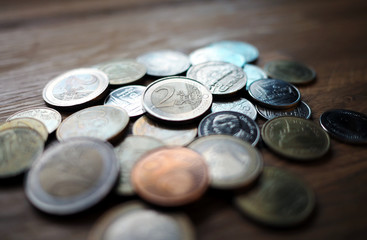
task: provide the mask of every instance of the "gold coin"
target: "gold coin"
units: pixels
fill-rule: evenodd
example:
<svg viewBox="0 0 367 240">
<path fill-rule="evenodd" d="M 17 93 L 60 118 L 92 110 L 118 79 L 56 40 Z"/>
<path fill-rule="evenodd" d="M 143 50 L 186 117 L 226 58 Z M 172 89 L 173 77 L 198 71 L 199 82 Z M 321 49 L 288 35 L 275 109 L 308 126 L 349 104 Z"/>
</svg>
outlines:
<svg viewBox="0 0 367 240">
<path fill-rule="evenodd" d="M 38 132 L 42 137 L 44 141 L 46 141 L 48 137 L 48 131 L 45 125 L 40 121 L 36 119 L 32 118 L 16 118 L 12 120 L 11 120 L 0 125 L 0 130 L 16 127 L 27 127 L 32 129 Z"/>
</svg>

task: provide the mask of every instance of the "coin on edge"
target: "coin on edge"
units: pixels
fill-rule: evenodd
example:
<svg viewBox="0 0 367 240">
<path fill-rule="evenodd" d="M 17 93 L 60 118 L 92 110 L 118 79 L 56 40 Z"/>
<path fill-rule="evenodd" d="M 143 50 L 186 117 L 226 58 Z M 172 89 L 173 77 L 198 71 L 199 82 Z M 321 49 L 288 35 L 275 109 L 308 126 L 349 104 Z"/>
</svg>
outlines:
<svg viewBox="0 0 367 240">
<path fill-rule="evenodd" d="M 252 82 L 262 79 L 266 79 L 267 77 L 267 75 L 262 69 L 255 65 L 249 64 L 245 64 L 245 65 L 243 68 L 245 73 L 247 77 L 246 88 L 248 91 L 248 87 L 251 85 Z"/>
<path fill-rule="evenodd" d="M 255 107 L 251 102 L 244 98 L 240 98 L 235 100 L 226 102 L 220 101 L 222 102 L 213 102 L 212 105 L 211 110 L 212 112 L 227 111 L 233 111 L 238 112 L 244 114 L 248 116 L 252 119 L 255 120 L 257 116 L 257 112 Z"/>
<path fill-rule="evenodd" d="M 34 118 L 27 118 L 23 117 L 25 118 L 16 118 L 3 123 L 0 126 L 0 130 L 16 127 L 25 127 L 30 128 L 38 132 L 46 143 L 49 134 L 47 129 L 45 125 L 40 121 Z"/>
<path fill-rule="evenodd" d="M 189 57 L 192 65 L 196 65 L 201 63 L 213 61 L 228 62 L 238 66 L 238 67 L 242 67 L 246 62 L 246 60 L 244 56 L 240 54 L 226 49 L 213 47 L 204 47 L 206 48 L 201 48 L 194 51 L 190 53 Z"/>
<path fill-rule="evenodd" d="M 311 110 L 309 106 L 303 101 L 300 101 L 298 105 L 296 107 L 288 109 L 274 109 L 262 107 L 263 106 L 256 105 L 256 109 L 259 114 L 260 115 L 264 118 L 269 120 L 280 116 L 293 116 L 308 119 L 311 117 Z"/>
<path fill-rule="evenodd" d="M 244 56 L 247 62 L 251 62 L 255 61 L 258 58 L 259 54 L 258 49 L 254 46 L 248 43 L 240 41 L 234 41 L 227 40 L 223 41 L 220 41 L 210 44 L 211 47 L 217 47 L 226 49 L 240 54 Z"/>
</svg>

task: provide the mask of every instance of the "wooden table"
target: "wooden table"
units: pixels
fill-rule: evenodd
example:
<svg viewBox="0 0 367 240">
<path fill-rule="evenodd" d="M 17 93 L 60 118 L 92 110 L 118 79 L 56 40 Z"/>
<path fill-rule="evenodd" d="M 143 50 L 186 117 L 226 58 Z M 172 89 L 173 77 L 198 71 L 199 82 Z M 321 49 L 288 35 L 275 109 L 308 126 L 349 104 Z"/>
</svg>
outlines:
<svg viewBox="0 0 367 240">
<path fill-rule="evenodd" d="M 46 83 L 55 76 L 68 70 L 119 58 L 133 58 L 148 51 L 162 49 L 173 49 L 188 53 L 217 40 L 237 40 L 249 42 L 259 48 L 260 56 L 257 65 L 263 67 L 266 62 L 277 59 L 293 59 L 311 66 L 317 71 L 317 80 L 312 84 L 299 87 L 303 98 L 311 107 L 314 122 L 318 122 L 320 114 L 328 109 L 343 108 L 367 113 L 367 18 L 365 1 L 351 0 L 318 1 L 314 0 L 302 1 L 281 0 L 277 1 L 256 0 L 210 1 L 139 0 L 80 1 L 13 0 L 0 3 L 0 121 L 5 121 L 8 116 L 22 109 L 32 107 L 45 106 L 41 92 Z M 298 227 L 289 229 L 271 229 L 256 224 L 240 214 L 232 205 L 230 193 L 211 190 L 200 201 L 181 209 L 188 214 L 196 228 L 198 239 L 208 240 L 241 239 L 362 239 L 367 236 L 367 146 L 348 145 L 332 139 L 330 153 L 320 160 L 305 164 L 288 161 L 273 154 L 265 147 L 260 148 L 266 165 L 278 166 L 293 172 L 308 182 L 317 195 L 317 209 L 308 222 Z M 34 209 L 26 199 L 23 187 L 23 180 L 0 181 L 0 236 L 1 240 L 16 239 L 29 239 L 36 240 L 57 239 L 84 240 L 95 222 L 105 211 L 118 204 L 138 197 L 126 199 L 112 195 L 92 210 L 76 216 L 58 218 L 46 215 Z M 265 121 L 258 119 L 259 126 Z"/>
</svg>

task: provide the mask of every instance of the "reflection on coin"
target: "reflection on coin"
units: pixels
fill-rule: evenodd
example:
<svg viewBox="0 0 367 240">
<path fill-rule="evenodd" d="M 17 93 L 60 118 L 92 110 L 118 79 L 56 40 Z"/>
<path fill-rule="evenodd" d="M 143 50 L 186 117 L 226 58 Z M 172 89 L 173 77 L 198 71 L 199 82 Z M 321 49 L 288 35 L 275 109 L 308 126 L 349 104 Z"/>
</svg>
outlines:
<svg viewBox="0 0 367 240">
<path fill-rule="evenodd" d="M 93 101 L 99 100 L 104 94 L 108 86 L 109 82 L 107 75 L 101 71 L 97 69 L 89 68 L 83 68 L 81 69 L 75 69 L 58 76 L 50 81 L 43 89 L 43 98 L 45 102 L 53 106 L 58 107 L 65 107 L 80 106 L 88 102 Z"/>
<path fill-rule="evenodd" d="M 180 206 L 194 201 L 201 197 L 207 189 L 209 182 L 209 177 L 208 168 L 203 157 L 201 155 L 190 149 L 182 147 L 166 147 L 153 150 L 139 160 L 135 165 L 132 172 L 132 182 L 136 193 L 144 199 L 152 203 L 163 206 Z"/>
<path fill-rule="evenodd" d="M 115 152 L 120 163 L 120 168 L 121 168 L 119 185 L 117 191 L 120 195 L 133 195 L 134 193 L 132 185 L 130 179 L 131 175 L 131 171 L 134 165 L 140 158 L 142 156 L 149 151 L 156 148 L 164 146 L 164 143 L 157 139 L 152 137 L 144 136 L 128 136 L 125 140 L 115 147 Z"/>
<path fill-rule="evenodd" d="M 138 116 L 143 114 L 145 111 L 142 105 L 142 95 L 146 88 L 145 86 L 135 85 L 130 85 L 128 86 L 122 87 L 115 90 L 111 92 L 107 98 L 105 100 L 104 104 L 107 105 L 111 105 L 118 106 L 126 110 L 129 116 L 132 117 Z"/>
<path fill-rule="evenodd" d="M 255 121 L 246 115 L 238 112 L 230 111 L 223 111 L 219 112 L 212 113 L 203 118 L 199 125 L 198 130 L 198 137 L 205 136 L 222 134 L 237 137 L 249 143 L 253 146 L 257 144 L 260 138 L 260 131 L 258 126 Z"/>
<path fill-rule="evenodd" d="M 16 127 L 25 127 L 30 128 L 36 131 L 40 134 L 44 141 L 46 141 L 48 137 L 49 134 L 47 129 L 45 125 L 40 121 L 34 118 L 16 118 L 12 120 L 10 120 L 0 125 L 0 130 Z"/>
<path fill-rule="evenodd" d="M 329 110 L 323 113 L 320 117 L 320 125 L 333 137 L 339 140 L 349 143 L 356 143 L 358 144 L 367 143 L 367 116 L 362 113 L 349 110 L 341 109 L 335 109 L 333 110 Z"/>
<path fill-rule="evenodd" d="M 45 151 L 41 158 L 37 160 L 29 172 L 26 181 L 26 194 L 31 203 L 41 210 L 50 214 L 63 215 L 76 213 L 84 210 L 94 205 L 107 195 L 112 188 L 118 176 L 119 165 L 112 146 L 109 144 L 96 139 L 86 138 L 74 138 L 65 142 L 59 143 L 54 145 Z"/>
<path fill-rule="evenodd" d="M 285 116 L 286 117 L 278 117 L 267 121 L 263 126 L 261 133 L 263 141 L 267 144 L 268 147 L 277 153 L 284 156 L 295 160 L 304 161 L 315 159 L 325 155 L 330 146 L 330 140 L 328 135 L 323 129 L 313 122 L 302 118 Z"/>
<path fill-rule="evenodd" d="M 0 131 L 0 178 L 12 177 L 20 174 L 29 169 L 32 164 L 35 160 L 41 156 L 44 148 L 44 141 L 40 134 L 36 131 L 32 129 L 23 127 L 11 127 L 13 128 L 4 129 Z"/>
<path fill-rule="evenodd" d="M 253 82 L 261 79 L 265 79 L 267 78 L 267 74 L 260 68 L 254 65 L 250 64 L 246 64 L 243 69 L 246 74 L 247 78 L 246 88 L 248 91 L 248 88 L 251 84 Z"/>
<path fill-rule="evenodd" d="M 90 137 L 97 138 L 103 140 L 114 141 L 115 137 L 119 136 L 127 126 L 129 121 L 129 117 L 127 113 L 124 109 L 118 107 L 112 106 L 102 105 L 104 106 L 96 106 L 87 108 L 79 111 L 71 115 L 62 122 L 56 132 L 56 136 L 59 141 L 63 141 L 70 138 L 75 137 Z"/>
<path fill-rule="evenodd" d="M 273 79 L 262 79 L 254 82 L 250 85 L 248 91 L 251 97 L 260 104 L 266 107 L 279 109 L 283 109 L 290 108 L 297 105 L 300 100 L 301 96 L 299 91 L 296 87 L 291 84 L 281 80 Z"/>
<path fill-rule="evenodd" d="M 275 109 L 265 108 L 258 105 L 256 105 L 256 109 L 259 114 L 266 119 L 270 120 L 276 117 L 283 116 L 293 116 L 308 119 L 311 117 L 311 110 L 309 106 L 304 102 L 300 101 L 298 105 L 296 107 L 288 109 L 284 109 L 278 110 L 280 109 Z"/>
<path fill-rule="evenodd" d="M 234 93 L 240 90 L 246 86 L 246 76 L 242 68 L 235 65 L 231 63 L 221 62 L 207 62 L 195 65 L 190 68 L 187 73 L 187 77 L 194 79 L 202 83 L 209 89 L 212 94 L 221 95 Z"/>
<path fill-rule="evenodd" d="M 226 49 L 213 47 L 204 47 L 206 48 L 201 48 L 194 51 L 189 55 L 191 64 L 195 65 L 207 62 L 213 61 L 228 62 L 238 66 L 238 67 L 242 67 L 245 64 L 246 60 L 243 55 L 236 53 Z"/>
<path fill-rule="evenodd" d="M 260 175 L 263 167 L 263 161 L 259 152 L 249 144 L 235 137 L 223 135 L 214 135 L 199 138 L 191 143 L 188 147 L 203 155 L 209 167 L 209 170 L 211 182 L 211 186 L 214 188 L 227 189 L 236 188 L 249 185 Z"/>
<path fill-rule="evenodd" d="M 210 107 L 212 103 L 212 95 L 208 89 L 204 85 L 197 81 L 184 77 L 170 77 L 159 79 L 148 85 L 146 90 L 143 95 L 143 106 L 148 113 L 154 117 L 162 120 L 178 122 L 192 120 L 204 114 Z"/>
<path fill-rule="evenodd" d="M 178 51 L 166 50 L 157 51 L 149 52 L 138 57 L 136 60 L 146 66 L 147 70 L 147 74 L 153 76 L 157 76 L 161 77 L 175 75 L 185 72 L 190 66 L 190 62 L 188 56 Z"/>
<path fill-rule="evenodd" d="M 256 60 L 258 58 L 259 54 L 258 49 L 254 46 L 248 43 L 239 41 L 220 41 L 218 42 L 213 43 L 209 46 L 213 47 L 217 47 L 226 49 L 240 54 L 244 56 L 247 62 L 252 62 Z"/>
<path fill-rule="evenodd" d="M 196 137 L 197 133 L 197 126 L 177 127 L 172 127 L 162 124 L 160 124 L 152 120 L 145 116 L 143 116 L 134 123 L 132 133 L 133 131 L 133 135 L 150 136 L 159 139 L 167 145 L 176 146 L 184 146 L 191 142 Z"/>
<path fill-rule="evenodd" d="M 244 98 L 239 98 L 239 99 L 227 102 L 213 102 L 211 109 L 212 112 L 227 111 L 233 111 L 241 113 L 246 115 L 255 120 L 257 116 L 257 112 L 254 105 L 251 102 Z"/>
<path fill-rule="evenodd" d="M 235 205 L 245 214 L 254 220 L 266 225 L 278 227 L 290 227 L 301 223 L 310 216 L 315 206 L 315 197 L 313 191 L 297 176 L 279 168 L 271 167 L 265 167 L 257 185 L 252 189 L 249 192 L 241 194 L 235 197 Z"/>
<path fill-rule="evenodd" d="M 123 204 L 112 209 L 103 216 L 89 234 L 88 240 L 147 240 L 195 240 L 195 235 L 192 224 L 186 215 L 182 213 L 166 212 L 162 212 L 149 208 L 145 205 L 135 201 Z"/>
<path fill-rule="evenodd" d="M 38 107 L 40 108 L 35 108 L 27 109 L 17 112 L 9 117 L 6 121 L 9 121 L 16 118 L 23 118 L 25 117 L 34 118 L 42 122 L 46 127 L 49 133 L 51 133 L 55 131 L 58 127 L 62 120 L 61 114 L 57 111 L 53 109 L 45 107 Z"/>
</svg>

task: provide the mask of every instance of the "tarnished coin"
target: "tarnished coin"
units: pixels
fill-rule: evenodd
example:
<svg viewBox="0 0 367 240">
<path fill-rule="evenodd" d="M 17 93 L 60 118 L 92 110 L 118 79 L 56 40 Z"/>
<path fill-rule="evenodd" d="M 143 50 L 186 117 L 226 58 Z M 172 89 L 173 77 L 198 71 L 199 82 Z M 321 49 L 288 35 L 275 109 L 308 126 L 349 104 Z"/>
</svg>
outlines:
<svg viewBox="0 0 367 240">
<path fill-rule="evenodd" d="M 263 172 L 256 186 L 245 193 L 240 194 L 235 197 L 234 201 L 239 210 L 255 221 L 267 225 L 277 227 L 288 227 L 300 224 L 306 220 L 311 214 L 315 207 L 315 197 L 313 192 L 307 184 L 294 174 L 278 168 L 272 167 L 264 167 Z"/>
<path fill-rule="evenodd" d="M 73 107 L 80 106 L 88 102 L 96 101 L 103 97 L 109 84 L 109 80 L 106 74 L 101 71 L 97 69 L 91 68 L 83 68 L 79 69 L 75 69 L 58 76 L 50 81 L 43 89 L 43 98 L 45 102 L 53 106 L 58 107 Z"/>
<path fill-rule="evenodd" d="M 128 136 L 125 140 L 115 147 L 115 152 L 120 163 L 120 170 L 121 168 L 119 185 L 117 191 L 120 195 L 133 195 L 134 193 L 130 178 L 131 178 L 131 171 L 135 163 L 139 160 L 141 156 L 153 149 L 164 146 L 163 142 L 155 138 L 146 136 Z"/>
<path fill-rule="evenodd" d="M 262 79 L 254 82 L 250 85 L 248 91 L 251 97 L 260 104 L 266 107 L 280 109 L 284 109 L 293 107 L 297 105 L 301 98 L 301 95 L 299 91 L 296 87 L 289 83 L 281 80 L 273 79 Z"/>
<path fill-rule="evenodd" d="M 220 135 L 213 135 L 199 138 L 191 143 L 188 147 L 203 155 L 209 168 L 211 187 L 223 189 L 231 189 L 246 186 L 252 183 L 261 173 L 263 166 L 263 162 L 262 157 L 256 149 L 246 142 L 232 136 Z"/>
<path fill-rule="evenodd" d="M 266 119 L 270 120 L 276 117 L 283 116 L 293 116 L 308 119 L 311 117 L 311 110 L 309 106 L 303 101 L 300 101 L 298 105 L 295 107 L 288 109 L 273 109 L 267 108 L 257 105 L 256 104 L 256 109 L 259 114 Z"/>
<path fill-rule="evenodd" d="M 231 94 L 236 92 L 240 90 L 246 86 L 246 75 L 241 67 L 239 67 L 231 63 L 223 62 L 206 62 L 199 64 L 195 65 L 190 68 L 187 73 L 187 77 L 194 79 L 202 83 L 209 89 L 212 94 L 218 95 Z"/>
<path fill-rule="evenodd" d="M 204 47 L 206 48 L 201 48 L 194 51 L 189 55 L 190 61 L 192 65 L 195 65 L 200 64 L 206 62 L 217 61 L 224 62 L 228 62 L 238 66 L 238 67 L 242 67 L 245 64 L 246 60 L 244 56 L 240 54 L 223 48 L 209 47 Z"/>
<path fill-rule="evenodd" d="M 130 85 L 128 86 L 122 87 L 115 90 L 111 92 L 107 98 L 105 100 L 104 104 L 107 105 L 111 105 L 118 106 L 126 110 L 129 116 L 131 117 L 135 117 L 141 115 L 145 113 L 145 111 L 142 104 L 142 95 L 146 88 L 145 86 L 137 85 Z"/>
<path fill-rule="evenodd" d="M 135 192 L 145 200 L 158 205 L 165 206 L 178 206 L 193 202 L 202 196 L 208 187 L 209 181 L 209 177 L 208 168 L 203 157 L 196 152 L 190 149 L 182 147 L 166 147 L 153 150 L 139 160 L 135 165 L 132 172 L 132 181 Z"/>
<path fill-rule="evenodd" d="M 261 131 L 262 139 L 270 149 L 279 154 L 292 159 L 300 161 L 306 161 L 318 158 L 326 154 L 330 146 L 330 140 L 328 134 L 320 127 L 312 121 L 296 117 L 284 116 L 286 117 L 278 117 L 267 121 L 263 126 Z"/>
<path fill-rule="evenodd" d="M 42 122 L 46 127 L 49 133 L 53 132 L 57 129 L 60 124 L 62 120 L 61 114 L 57 111 L 53 109 L 45 107 L 37 107 L 39 108 L 35 108 L 27 109 L 17 112 L 9 117 L 7 120 L 8 121 L 18 118 L 22 118 L 27 117 L 36 119 Z"/>
<path fill-rule="evenodd" d="M 44 148 L 44 140 L 38 132 L 32 129 L 24 127 L 13 127 L 6 129 L 0 130 L 0 178 L 4 178 L 11 177 L 18 175 L 24 172 L 29 169 L 34 161 L 41 156 Z"/>
<path fill-rule="evenodd" d="M 169 50 L 162 50 L 158 51 L 149 52 L 138 57 L 136 60 L 146 66 L 148 75 L 162 77 L 176 75 L 185 72 L 189 68 L 190 64 L 189 57 L 185 54 L 177 51 Z"/>
<path fill-rule="evenodd" d="M 241 139 L 249 143 L 253 146 L 257 144 L 260 138 L 260 131 L 258 126 L 255 121 L 246 115 L 238 112 L 230 111 L 222 111 L 218 112 L 212 113 L 203 118 L 199 125 L 198 130 L 198 135 L 199 137 L 203 136 L 223 134 L 233 136 Z"/>
<path fill-rule="evenodd" d="M 71 115 L 62 122 L 56 132 L 56 136 L 59 141 L 63 141 L 70 138 L 75 137 L 90 137 L 97 138 L 103 140 L 114 141 L 116 136 L 117 137 L 121 134 L 128 124 L 129 120 L 129 116 L 125 110 L 121 108 L 113 106 L 102 105 L 87 108 L 79 111 Z"/>
<path fill-rule="evenodd" d="M 259 54 L 258 49 L 254 46 L 248 43 L 239 41 L 220 41 L 218 42 L 213 43 L 209 46 L 213 47 L 217 47 L 226 49 L 240 54 L 244 56 L 247 62 L 252 62 L 256 60 L 258 58 Z"/>
<path fill-rule="evenodd" d="M 267 74 L 260 68 L 257 66 L 250 64 L 245 64 L 245 66 L 243 68 L 245 73 L 247 77 L 246 88 L 248 91 L 248 88 L 251 84 L 253 82 L 261 79 L 265 79 L 267 78 Z"/>
<path fill-rule="evenodd" d="M 257 112 L 255 107 L 251 102 L 244 98 L 240 98 L 235 100 L 226 102 L 213 102 L 211 109 L 212 112 L 227 111 L 233 111 L 241 113 L 246 115 L 255 120 L 257 116 Z"/>
<path fill-rule="evenodd" d="M 358 144 L 367 143 L 367 116 L 362 113 L 344 109 L 335 109 L 324 112 L 320 117 L 320 125 L 333 137 L 339 140 L 349 143 L 354 143 Z"/>
<path fill-rule="evenodd" d="M 25 127 L 30 128 L 36 131 L 40 134 L 44 141 L 48 140 L 47 139 L 49 134 L 47 129 L 45 125 L 40 121 L 34 118 L 16 118 L 12 120 L 10 120 L 0 125 L 0 130 L 16 127 Z"/>
<path fill-rule="evenodd" d="M 278 60 L 272 61 L 267 63 L 264 68 L 268 75 L 273 78 L 283 80 L 290 83 L 295 84 L 303 84 L 308 83 L 314 79 L 316 75 L 315 71 L 309 67 L 304 65 L 304 64 L 293 61 L 285 60 Z"/>
<path fill-rule="evenodd" d="M 176 122 L 192 120 L 200 116 L 208 111 L 212 103 L 212 95 L 208 89 L 204 85 L 197 81 L 184 77 L 170 77 L 159 79 L 148 85 L 146 90 L 143 95 L 143 106 L 148 113 L 154 117 L 163 120 Z"/>
<path fill-rule="evenodd" d="M 123 204 L 112 209 L 102 216 L 89 234 L 88 240 L 158 240 L 195 240 L 195 234 L 192 223 L 185 214 L 173 212 L 165 212 L 154 210 L 139 202 L 134 201 Z"/>
</svg>

